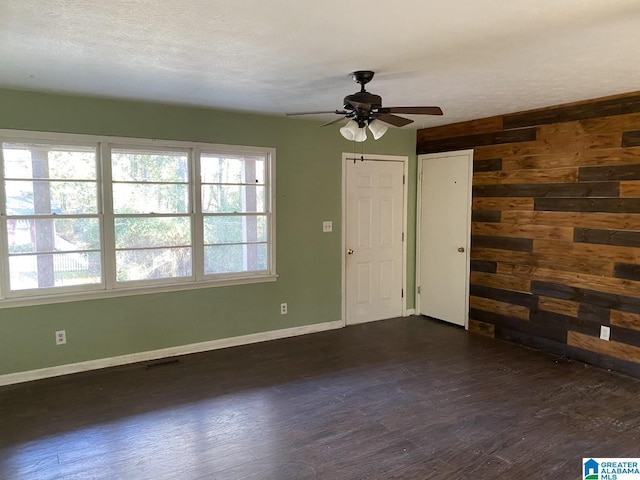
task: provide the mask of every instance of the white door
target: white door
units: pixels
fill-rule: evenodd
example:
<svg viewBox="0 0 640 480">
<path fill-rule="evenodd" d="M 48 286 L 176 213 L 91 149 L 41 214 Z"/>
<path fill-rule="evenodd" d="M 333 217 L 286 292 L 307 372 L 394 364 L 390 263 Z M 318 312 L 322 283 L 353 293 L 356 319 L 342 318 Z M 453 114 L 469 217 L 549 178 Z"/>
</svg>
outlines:
<svg viewBox="0 0 640 480">
<path fill-rule="evenodd" d="M 405 205 L 404 176 L 406 162 L 399 161 L 361 160 L 354 161 L 346 156 L 345 160 L 345 312 L 347 324 L 352 324 L 403 316 L 404 243 Z"/>
<path fill-rule="evenodd" d="M 471 189 L 472 167 L 472 151 L 419 155 L 418 255 L 419 259 L 417 276 L 418 296 L 418 313 L 466 327 L 468 322 L 469 251 L 470 241 Z"/>
</svg>

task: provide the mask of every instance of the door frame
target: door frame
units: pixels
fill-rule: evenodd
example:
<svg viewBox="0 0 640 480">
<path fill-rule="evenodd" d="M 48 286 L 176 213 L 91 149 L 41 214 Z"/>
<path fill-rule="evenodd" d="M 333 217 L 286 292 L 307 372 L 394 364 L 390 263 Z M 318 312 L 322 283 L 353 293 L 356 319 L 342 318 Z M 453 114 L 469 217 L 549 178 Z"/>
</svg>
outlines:
<svg viewBox="0 0 640 480">
<path fill-rule="evenodd" d="M 471 230 L 472 190 L 473 172 L 473 149 L 462 150 L 418 155 L 417 194 L 416 219 L 416 251 L 415 310 L 416 314 L 421 314 L 420 296 L 419 291 L 421 280 L 421 273 L 420 269 L 421 261 L 421 225 L 422 203 L 422 187 L 423 161 L 432 158 L 443 158 L 456 156 L 467 155 L 468 171 L 467 202 L 467 214 L 466 223 L 467 229 L 465 243 L 465 253 L 467 266 L 465 287 L 465 330 L 469 329 L 469 314 L 470 264 Z"/>
<path fill-rule="evenodd" d="M 361 155 L 343 152 L 342 155 L 342 213 L 341 226 L 342 234 L 341 251 L 342 273 L 341 277 L 342 287 L 342 324 L 347 327 L 346 296 L 347 295 L 346 288 L 346 236 L 347 232 L 346 217 L 347 206 L 346 203 L 347 181 L 346 169 L 348 161 L 361 161 L 363 157 L 365 161 L 374 161 L 397 162 L 402 163 L 403 167 L 403 211 L 402 226 L 404 234 L 404 238 L 402 246 L 402 287 L 404 294 L 402 298 L 402 310 L 401 314 L 403 317 L 407 316 L 406 300 L 407 298 L 407 245 L 408 241 L 407 236 L 408 210 L 408 179 L 409 156 L 371 154 Z"/>
</svg>

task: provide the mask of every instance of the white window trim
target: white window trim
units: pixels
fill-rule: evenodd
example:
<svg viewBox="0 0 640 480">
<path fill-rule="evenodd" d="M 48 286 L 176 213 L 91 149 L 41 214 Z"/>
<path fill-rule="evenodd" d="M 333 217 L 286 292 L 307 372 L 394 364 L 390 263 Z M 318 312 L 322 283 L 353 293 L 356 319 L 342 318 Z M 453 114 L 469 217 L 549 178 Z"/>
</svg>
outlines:
<svg viewBox="0 0 640 480">
<path fill-rule="evenodd" d="M 97 145 L 97 171 L 99 215 L 102 219 L 101 244 L 103 267 L 103 281 L 98 284 L 67 287 L 56 287 L 54 291 L 48 290 L 41 293 L 36 289 L 8 292 L 8 252 L 6 244 L 6 213 L 4 209 L 4 184 L 0 181 L 0 197 L 2 206 L 0 232 L 0 243 L 2 274 L 2 296 L 0 300 L 0 309 L 5 308 L 149 294 L 276 281 L 276 250 L 275 171 L 276 153 L 275 148 L 267 147 L 243 146 L 182 141 L 45 132 L 0 129 L 0 142 L 15 142 L 36 141 L 86 145 L 90 143 Z M 189 152 L 191 199 L 193 275 L 188 278 L 115 283 L 115 276 L 115 242 L 113 228 L 105 228 L 109 219 L 113 220 L 111 188 L 103 188 L 104 178 L 110 179 L 110 162 L 106 161 L 110 150 L 119 147 L 137 147 L 185 149 Z M 269 263 L 267 273 L 256 273 L 250 272 L 214 275 L 203 275 L 202 254 L 202 228 L 198 219 L 202 219 L 200 192 L 199 162 L 194 161 L 194 156 L 204 151 L 233 155 L 262 155 L 267 157 L 265 176 L 265 182 L 269 190 L 266 208 L 269 224 L 267 244 Z"/>
</svg>

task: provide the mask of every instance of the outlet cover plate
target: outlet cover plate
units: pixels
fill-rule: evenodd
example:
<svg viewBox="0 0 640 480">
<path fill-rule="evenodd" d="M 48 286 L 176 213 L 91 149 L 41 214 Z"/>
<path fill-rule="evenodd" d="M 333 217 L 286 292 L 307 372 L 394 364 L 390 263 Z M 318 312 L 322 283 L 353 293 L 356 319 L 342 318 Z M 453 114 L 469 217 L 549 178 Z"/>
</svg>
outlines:
<svg viewBox="0 0 640 480">
<path fill-rule="evenodd" d="M 323 233 L 332 232 L 332 221 L 323 221 Z"/>
<path fill-rule="evenodd" d="M 600 331 L 600 339 L 608 341 L 610 340 L 610 328 L 611 327 L 602 325 Z"/>
<path fill-rule="evenodd" d="M 61 345 L 66 344 L 66 332 L 65 330 L 61 330 L 55 332 L 56 345 Z"/>
</svg>

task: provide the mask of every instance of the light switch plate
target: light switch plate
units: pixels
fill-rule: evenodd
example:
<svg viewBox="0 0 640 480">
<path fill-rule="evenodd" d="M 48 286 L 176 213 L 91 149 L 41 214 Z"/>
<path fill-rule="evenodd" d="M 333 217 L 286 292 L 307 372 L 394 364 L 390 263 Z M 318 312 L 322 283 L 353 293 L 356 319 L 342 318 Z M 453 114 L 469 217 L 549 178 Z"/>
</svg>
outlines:
<svg viewBox="0 0 640 480">
<path fill-rule="evenodd" d="M 610 340 L 610 328 L 611 327 L 602 325 L 600 331 L 600 339 L 608 341 Z"/>
<path fill-rule="evenodd" d="M 323 232 L 327 233 L 328 232 L 332 232 L 332 221 L 323 221 Z"/>
</svg>

